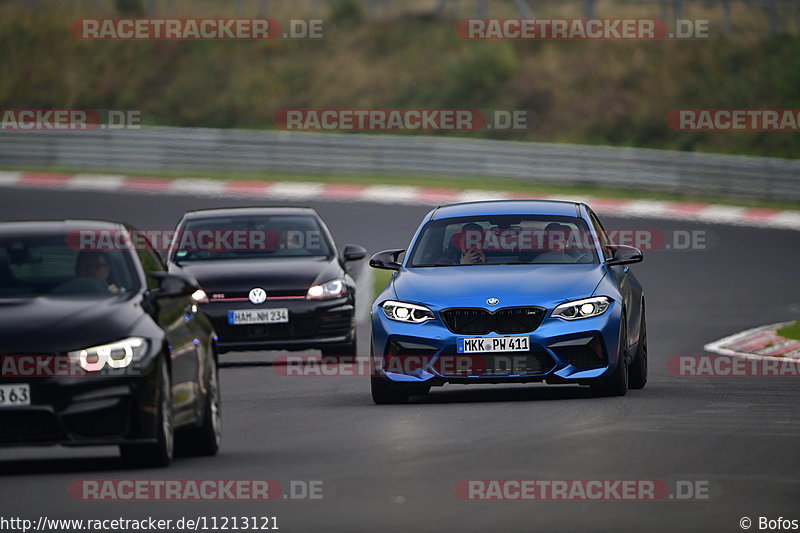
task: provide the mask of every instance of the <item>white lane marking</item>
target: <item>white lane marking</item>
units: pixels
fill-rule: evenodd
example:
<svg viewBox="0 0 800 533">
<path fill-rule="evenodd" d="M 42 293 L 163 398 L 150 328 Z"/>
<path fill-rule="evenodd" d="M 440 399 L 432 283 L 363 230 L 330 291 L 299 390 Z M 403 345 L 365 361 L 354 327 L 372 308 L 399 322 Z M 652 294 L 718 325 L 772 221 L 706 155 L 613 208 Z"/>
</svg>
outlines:
<svg viewBox="0 0 800 533">
<path fill-rule="evenodd" d="M 800 212 L 796 211 L 783 211 L 772 216 L 767 219 L 763 220 L 763 224 L 770 227 L 800 230 Z"/>
<path fill-rule="evenodd" d="M 279 182 L 274 184 L 267 190 L 267 196 L 276 198 L 295 199 L 313 199 L 322 197 L 324 192 L 324 184 L 312 182 Z"/>
<path fill-rule="evenodd" d="M 468 189 L 462 192 L 454 203 L 459 203 L 490 200 L 507 200 L 511 193 L 500 191 Z"/>
<path fill-rule="evenodd" d="M 119 190 L 124 184 L 126 177 L 122 175 L 101 175 L 79 174 L 71 177 L 66 185 L 66 189 L 87 190 L 95 190 L 104 191 Z"/>
<path fill-rule="evenodd" d="M 664 218 L 670 214 L 670 202 L 646 200 L 632 200 L 618 207 L 617 212 L 621 215 L 626 216 L 645 217 Z"/>
<path fill-rule="evenodd" d="M 204 196 L 219 196 L 225 194 L 226 182 L 218 180 L 211 180 L 195 178 L 181 178 L 173 181 L 170 185 L 168 189 L 170 193 L 187 194 L 194 194 Z"/>
<path fill-rule="evenodd" d="M 394 204 L 412 204 L 425 203 L 423 198 L 419 193 L 420 189 L 418 187 L 392 186 L 375 185 L 364 189 L 358 197 L 359 200 L 370 202 Z"/>
<path fill-rule="evenodd" d="M 14 186 L 18 184 L 18 182 L 22 175 L 22 172 L 0 171 L 0 186 Z"/>
<path fill-rule="evenodd" d="M 718 222 L 741 223 L 746 220 L 742 215 L 746 212 L 746 208 L 740 207 L 712 204 L 697 213 L 695 217 L 700 220 L 711 222 Z"/>
</svg>

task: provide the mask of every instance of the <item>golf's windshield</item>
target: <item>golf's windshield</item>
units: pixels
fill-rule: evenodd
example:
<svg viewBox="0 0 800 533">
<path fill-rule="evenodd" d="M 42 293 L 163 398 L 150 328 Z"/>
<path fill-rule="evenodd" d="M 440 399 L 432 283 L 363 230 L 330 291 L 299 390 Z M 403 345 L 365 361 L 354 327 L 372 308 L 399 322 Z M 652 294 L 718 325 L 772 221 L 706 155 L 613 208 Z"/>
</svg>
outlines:
<svg viewBox="0 0 800 533">
<path fill-rule="evenodd" d="M 39 235 L 19 237 L 0 237 L 0 298 L 48 296 L 75 296 L 108 297 L 124 294 L 138 289 L 138 282 L 133 274 L 131 258 L 128 251 L 116 250 L 105 251 L 79 250 L 77 246 L 71 245 L 66 235 Z"/>
<path fill-rule="evenodd" d="M 179 262 L 242 259 L 254 259 L 332 256 L 332 247 L 316 218 L 312 216 L 302 215 L 259 215 L 249 216 L 215 217 L 191 219 L 176 233 L 172 258 Z"/>
<path fill-rule="evenodd" d="M 598 263 L 594 238 L 585 222 L 577 217 L 531 215 L 503 215 L 454 218 L 431 221 L 424 228 L 412 252 L 410 266 L 417 267 L 450 266 L 496 264 L 557 264 Z"/>
</svg>

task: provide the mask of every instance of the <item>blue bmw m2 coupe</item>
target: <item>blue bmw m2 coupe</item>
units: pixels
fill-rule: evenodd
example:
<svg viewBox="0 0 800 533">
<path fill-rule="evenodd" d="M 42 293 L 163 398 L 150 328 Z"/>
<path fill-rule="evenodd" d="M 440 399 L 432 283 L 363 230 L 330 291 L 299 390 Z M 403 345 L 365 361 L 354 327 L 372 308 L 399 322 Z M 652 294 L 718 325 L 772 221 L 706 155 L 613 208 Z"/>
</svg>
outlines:
<svg viewBox="0 0 800 533">
<path fill-rule="evenodd" d="M 439 207 L 427 214 L 413 238 L 407 254 L 403 249 L 386 250 L 371 257 L 371 267 L 397 271 L 372 305 L 372 397 L 376 404 L 405 403 L 411 395 L 426 394 L 431 387 L 452 383 L 467 384 L 537 382 L 589 385 L 597 395 L 620 396 L 645 386 L 647 379 L 647 346 L 644 291 L 628 265 L 643 260 L 637 248 L 612 244 L 594 212 L 584 203 L 555 201 L 511 200 L 463 203 Z"/>
</svg>

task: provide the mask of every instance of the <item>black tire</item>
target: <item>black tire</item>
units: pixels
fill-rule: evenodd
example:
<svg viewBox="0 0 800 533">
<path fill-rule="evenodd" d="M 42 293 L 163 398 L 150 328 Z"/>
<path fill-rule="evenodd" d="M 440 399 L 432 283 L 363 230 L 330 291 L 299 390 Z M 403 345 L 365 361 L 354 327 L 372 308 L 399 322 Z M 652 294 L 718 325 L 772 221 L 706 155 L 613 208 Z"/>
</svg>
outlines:
<svg viewBox="0 0 800 533">
<path fill-rule="evenodd" d="M 158 433 L 156 443 L 138 444 L 128 444 L 120 445 L 121 456 L 125 462 L 133 466 L 162 467 L 167 466 L 172 460 L 174 453 L 174 439 L 175 441 L 172 407 L 171 379 L 165 358 L 161 357 L 158 363 L 158 396 L 156 400 L 158 404 L 157 414 Z"/>
<path fill-rule="evenodd" d="M 327 346 L 321 348 L 322 356 L 326 358 L 334 358 L 339 362 L 355 362 L 357 354 L 357 338 L 355 333 L 354 333 L 351 341 L 346 343 Z"/>
<path fill-rule="evenodd" d="M 629 389 L 642 389 L 647 385 L 648 371 L 648 363 L 647 344 L 646 323 L 644 305 L 642 303 L 640 333 L 640 337 L 636 353 L 633 361 L 630 366 L 629 373 Z"/>
<path fill-rule="evenodd" d="M 410 397 L 410 391 L 391 384 L 388 379 L 381 377 L 371 377 L 371 388 L 372 398 L 375 404 L 381 405 L 400 404 L 407 403 Z"/>
<path fill-rule="evenodd" d="M 624 313 L 621 318 L 618 363 L 613 373 L 607 377 L 602 379 L 591 386 L 593 394 L 597 396 L 622 396 L 626 395 L 628 390 L 627 335 L 626 317 Z"/>
<path fill-rule="evenodd" d="M 204 404 L 204 413 L 202 422 L 199 427 L 186 430 L 181 436 L 181 450 L 185 455 L 206 456 L 212 456 L 218 453 L 221 441 L 221 408 L 219 380 L 219 372 L 215 356 L 212 356 L 210 364 L 214 366 L 210 370 L 206 398 Z"/>
</svg>

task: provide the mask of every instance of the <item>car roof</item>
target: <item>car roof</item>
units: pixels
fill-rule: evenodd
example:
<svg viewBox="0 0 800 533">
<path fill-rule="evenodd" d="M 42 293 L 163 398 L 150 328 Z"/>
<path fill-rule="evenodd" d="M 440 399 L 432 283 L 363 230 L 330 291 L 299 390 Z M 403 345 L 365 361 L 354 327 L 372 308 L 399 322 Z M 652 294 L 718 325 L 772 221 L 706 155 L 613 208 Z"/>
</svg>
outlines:
<svg viewBox="0 0 800 533">
<path fill-rule="evenodd" d="M 197 218 L 209 218 L 239 216 L 274 215 L 309 215 L 318 216 L 315 210 L 309 207 L 291 206 L 282 206 L 278 207 L 241 207 L 219 208 L 204 209 L 185 212 L 184 219 Z"/>
<path fill-rule="evenodd" d="M 517 215 L 521 214 L 567 216 L 579 217 L 579 202 L 548 200 L 489 200 L 483 201 L 460 203 L 441 206 L 436 209 L 431 216 L 431 220 L 472 216 L 495 215 Z"/>
<path fill-rule="evenodd" d="M 0 221 L 0 236 L 29 235 L 60 233 L 83 230 L 118 230 L 129 227 L 121 223 L 101 220 L 81 219 L 70 219 L 66 220 L 47 220 L 25 221 Z"/>
</svg>

